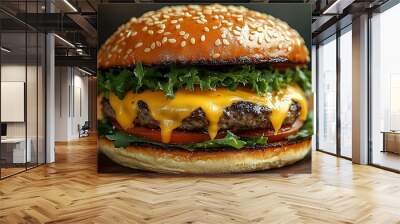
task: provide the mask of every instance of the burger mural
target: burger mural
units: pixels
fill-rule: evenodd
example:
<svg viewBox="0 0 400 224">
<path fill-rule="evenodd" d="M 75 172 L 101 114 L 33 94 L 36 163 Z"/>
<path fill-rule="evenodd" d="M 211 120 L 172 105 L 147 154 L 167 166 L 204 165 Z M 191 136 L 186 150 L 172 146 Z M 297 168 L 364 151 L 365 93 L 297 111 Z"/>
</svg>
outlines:
<svg viewBox="0 0 400 224">
<path fill-rule="evenodd" d="M 270 15 L 248 9 L 242 6 L 214 5 L 190 5 L 168 6 L 133 18 L 118 28 L 100 47 L 98 54 L 98 114 L 99 152 L 114 162 L 122 166 L 136 169 L 166 173 L 187 173 L 208 174 L 250 172 L 282 167 L 295 163 L 309 156 L 311 148 L 312 118 L 308 99 L 311 93 L 311 80 L 308 68 L 309 52 L 301 35 L 285 22 Z"/>
</svg>

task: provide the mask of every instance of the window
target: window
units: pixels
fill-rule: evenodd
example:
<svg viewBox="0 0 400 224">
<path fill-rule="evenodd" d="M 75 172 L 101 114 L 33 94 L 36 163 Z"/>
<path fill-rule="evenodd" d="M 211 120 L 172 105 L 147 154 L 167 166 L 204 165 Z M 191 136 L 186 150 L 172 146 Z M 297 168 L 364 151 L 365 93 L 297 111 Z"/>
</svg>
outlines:
<svg viewBox="0 0 400 224">
<path fill-rule="evenodd" d="M 45 56 L 45 35 L 38 30 L 30 28 L 20 21 L 7 14 L 0 12 L 0 17 L 14 23 L 12 29 L 0 23 L 0 88 L 1 92 L 0 103 L 1 120 L 0 118 L 2 137 L 0 147 L 0 178 L 4 178 L 37 166 L 41 164 L 45 163 Z M 20 2 L 18 5 L 22 13 L 36 13 L 40 12 L 43 1 L 35 1 L 33 2 Z"/>
<path fill-rule="evenodd" d="M 351 26 L 349 26 L 341 31 L 340 42 L 339 41 L 340 48 L 339 53 L 340 51 L 340 154 L 345 157 L 352 158 L 352 33 Z"/>
<path fill-rule="evenodd" d="M 336 137 L 336 99 L 336 75 L 337 77 L 336 68 L 336 36 L 333 36 L 318 46 L 318 62 L 317 60 L 318 68 L 318 100 L 318 125 L 317 123 L 318 131 L 318 149 L 324 151 L 332 153 L 336 153 L 337 144 Z"/>
<path fill-rule="evenodd" d="M 371 89 L 370 106 L 371 110 L 370 112 L 371 128 L 370 133 L 372 144 L 370 157 L 373 164 L 397 170 L 400 170 L 400 102 L 399 98 L 400 94 L 400 69 L 398 57 L 398 53 L 400 49 L 398 42 L 400 38 L 400 33 L 399 29 L 394 29 L 400 20 L 400 4 L 399 4 L 381 13 L 373 15 L 371 19 L 371 76 L 370 83 Z"/>
</svg>

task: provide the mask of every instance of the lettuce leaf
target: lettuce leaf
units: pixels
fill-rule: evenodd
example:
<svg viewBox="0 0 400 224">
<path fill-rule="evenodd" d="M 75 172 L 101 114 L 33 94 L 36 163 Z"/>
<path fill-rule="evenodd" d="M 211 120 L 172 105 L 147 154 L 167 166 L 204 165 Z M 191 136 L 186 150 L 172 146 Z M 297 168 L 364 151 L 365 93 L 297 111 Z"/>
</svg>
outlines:
<svg viewBox="0 0 400 224">
<path fill-rule="evenodd" d="M 184 144 L 167 144 L 144 139 L 139 137 L 122 132 L 118 131 L 110 130 L 109 131 L 103 132 L 105 137 L 110 140 L 114 142 L 115 147 L 120 148 L 125 148 L 131 144 L 144 143 L 166 148 L 168 147 L 172 147 L 184 149 L 190 151 L 194 151 L 197 149 L 211 149 L 227 147 L 236 149 L 240 149 L 246 146 L 254 147 L 254 146 L 267 144 L 267 138 L 262 136 L 253 138 L 242 139 L 239 137 L 228 131 L 226 136 L 221 139 L 216 139 L 198 143 Z"/>
<path fill-rule="evenodd" d="M 216 139 L 198 143 L 185 145 L 184 147 L 189 149 L 192 148 L 200 148 L 204 149 L 222 147 L 226 146 L 231 147 L 236 149 L 240 149 L 247 145 L 247 142 L 239 139 L 239 137 L 228 131 L 226 136 L 224 138 L 220 139 Z"/>
<path fill-rule="evenodd" d="M 103 93 L 107 97 L 110 90 L 119 97 L 123 97 L 127 91 L 139 92 L 147 89 L 163 91 L 168 98 L 173 98 L 176 90 L 183 88 L 192 91 L 196 88 L 203 90 L 212 90 L 219 87 L 224 87 L 234 91 L 239 86 L 244 86 L 252 89 L 260 95 L 270 92 L 278 90 L 290 84 L 298 84 L 307 94 L 311 92 L 311 72 L 305 69 L 295 68 L 289 68 L 283 71 L 274 70 L 269 68 L 257 68 L 254 66 L 241 66 L 219 67 L 181 66 L 171 65 L 166 67 L 154 66 L 144 66 L 140 63 L 137 63 L 134 69 L 112 69 L 99 71 L 98 86 L 99 93 Z"/>
</svg>

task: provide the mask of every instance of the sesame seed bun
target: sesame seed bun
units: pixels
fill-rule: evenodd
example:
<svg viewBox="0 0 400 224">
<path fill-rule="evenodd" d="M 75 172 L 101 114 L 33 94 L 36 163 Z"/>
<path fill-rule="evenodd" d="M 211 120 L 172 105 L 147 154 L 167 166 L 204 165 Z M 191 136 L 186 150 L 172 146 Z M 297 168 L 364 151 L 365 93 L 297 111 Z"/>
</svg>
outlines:
<svg viewBox="0 0 400 224">
<path fill-rule="evenodd" d="M 120 27 L 105 43 L 98 52 L 98 68 L 128 67 L 140 62 L 147 64 L 182 63 L 195 64 L 251 64 L 271 62 L 287 62 L 301 64 L 309 62 L 309 53 L 301 36 L 286 23 L 269 15 L 250 10 L 241 6 L 224 6 L 215 4 L 213 5 L 198 5 L 165 7 L 156 11 L 150 11 L 138 18 L 133 18 L 128 22 Z"/>
<path fill-rule="evenodd" d="M 164 149 L 148 146 L 130 146 L 126 148 L 115 148 L 113 142 L 103 138 L 99 138 L 99 150 L 112 160 L 120 165 L 136 169 L 165 173 L 209 174 L 230 173 L 237 173 L 258 171 L 281 167 L 292 164 L 305 158 L 311 149 L 311 140 L 305 140 L 291 144 L 285 144 L 263 148 L 235 150 L 233 149 L 221 151 L 196 151 L 192 152 L 184 150 Z"/>
</svg>

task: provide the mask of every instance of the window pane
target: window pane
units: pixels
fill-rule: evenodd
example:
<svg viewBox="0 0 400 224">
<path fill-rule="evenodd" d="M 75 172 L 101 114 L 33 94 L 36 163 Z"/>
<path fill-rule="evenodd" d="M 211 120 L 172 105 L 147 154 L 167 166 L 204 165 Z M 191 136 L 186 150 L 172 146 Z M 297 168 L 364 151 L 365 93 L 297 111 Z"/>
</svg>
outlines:
<svg viewBox="0 0 400 224">
<path fill-rule="evenodd" d="M 341 68 L 340 77 L 340 109 L 341 131 L 341 155 L 351 158 L 352 156 L 352 33 L 351 29 L 345 33 L 341 35 L 340 40 L 340 70 Z"/>
<path fill-rule="evenodd" d="M 31 153 L 30 142 L 26 140 L 25 100 L 27 66 L 26 68 L 26 34 L 23 30 L 22 32 L 10 32 L 1 34 L 1 47 L 8 50 L 1 50 L 1 104 L 0 108 L 1 112 L 1 122 L 3 126 L 1 145 L 1 171 L 2 177 L 8 176 L 25 170 L 25 163 L 31 161 Z"/>
<path fill-rule="evenodd" d="M 400 3 L 392 8 L 380 14 L 374 15 L 371 20 L 372 32 L 372 53 L 371 57 L 372 61 L 372 73 L 371 81 L 372 95 L 371 99 L 372 141 L 372 163 L 398 170 L 400 170 L 400 102 L 399 98 L 400 94 L 400 72 L 398 52 L 400 51 L 400 45 L 396 44 L 400 38 L 400 33 L 399 29 L 393 29 L 393 27 L 398 27 L 398 21 L 400 21 Z M 385 139 L 382 132 L 388 132 Z"/>
<path fill-rule="evenodd" d="M 336 42 L 335 37 L 332 37 L 331 40 L 319 46 L 318 51 L 318 113 L 318 145 L 319 149 L 327 152 L 336 153 Z"/>
</svg>

